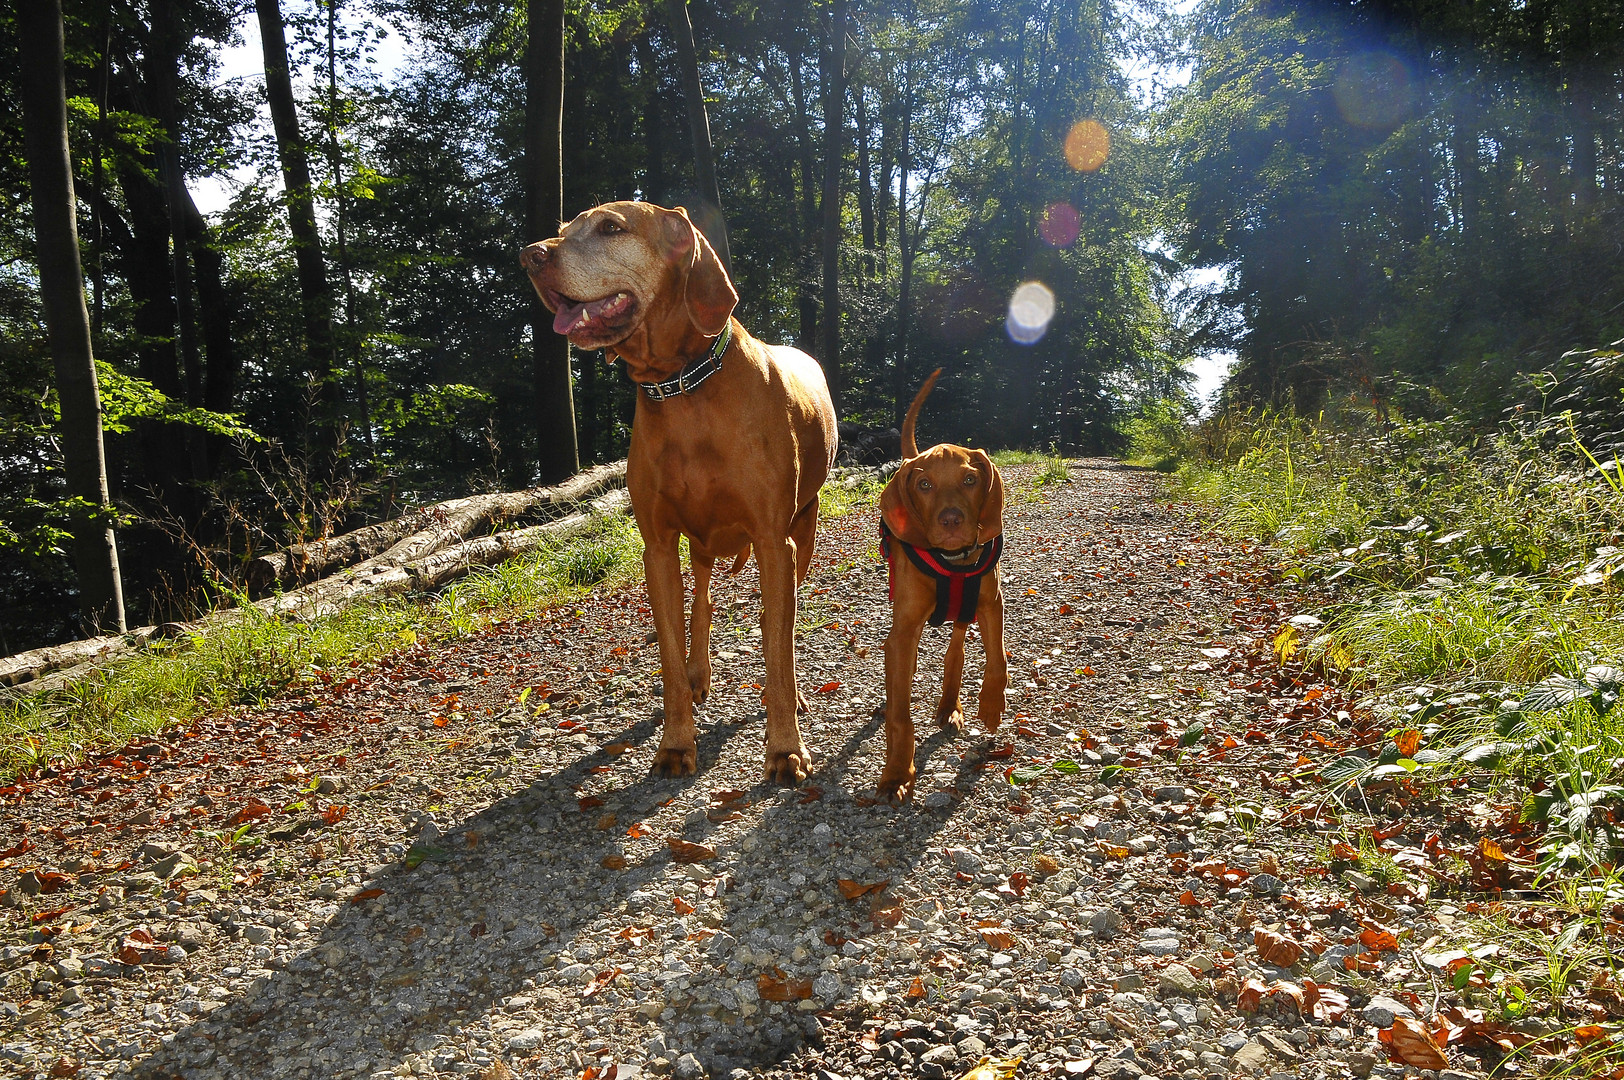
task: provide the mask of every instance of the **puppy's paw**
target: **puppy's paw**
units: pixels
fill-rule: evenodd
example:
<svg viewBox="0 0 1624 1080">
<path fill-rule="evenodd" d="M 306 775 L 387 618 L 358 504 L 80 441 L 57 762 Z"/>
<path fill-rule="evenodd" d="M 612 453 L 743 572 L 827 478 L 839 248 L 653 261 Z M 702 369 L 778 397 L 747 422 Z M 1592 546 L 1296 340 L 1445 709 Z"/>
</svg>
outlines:
<svg viewBox="0 0 1624 1080">
<path fill-rule="evenodd" d="M 809 776 L 813 768 L 810 752 L 803 746 L 793 751 L 775 751 L 769 750 L 767 754 L 764 774 L 767 781 L 788 786 L 796 786 Z"/>
<path fill-rule="evenodd" d="M 965 720 L 963 711 L 959 702 L 955 701 L 950 702 L 944 701 L 938 705 L 935 716 L 936 722 L 940 727 L 950 728 L 957 732 L 962 734 L 965 728 Z"/>
<path fill-rule="evenodd" d="M 1002 712 L 990 713 L 986 711 L 978 711 L 975 719 L 987 733 L 991 734 L 997 731 L 1002 721 Z"/>
<path fill-rule="evenodd" d="M 690 661 L 687 666 L 687 675 L 694 705 L 703 705 L 708 698 L 711 689 L 712 669 L 708 661 L 701 663 Z"/>
<path fill-rule="evenodd" d="M 883 774 L 877 784 L 877 789 L 879 796 L 894 806 L 900 805 L 911 797 L 915 777 L 911 774 L 902 774 L 895 776 Z"/>
<path fill-rule="evenodd" d="M 686 747 L 661 747 L 657 750 L 652 768 L 655 774 L 668 777 L 679 777 L 691 775 L 697 771 L 697 753 L 695 745 Z"/>
</svg>

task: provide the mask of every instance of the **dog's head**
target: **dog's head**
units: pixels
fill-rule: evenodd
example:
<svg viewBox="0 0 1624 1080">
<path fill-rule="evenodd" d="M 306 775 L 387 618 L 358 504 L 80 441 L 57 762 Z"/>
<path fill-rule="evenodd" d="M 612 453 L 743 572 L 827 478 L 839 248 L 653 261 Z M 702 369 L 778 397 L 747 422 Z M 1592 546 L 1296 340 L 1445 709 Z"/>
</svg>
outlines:
<svg viewBox="0 0 1624 1080">
<path fill-rule="evenodd" d="M 651 381 L 675 374 L 725 328 L 739 297 L 711 246 L 682 208 L 672 210 L 646 203 L 625 201 L 604 204 L 584 212 L 563 227 L 559 236 L 528 245 L 520 258 L 540 299 L 555 316 L 552 328 L 582 349 L 603 349 L 626 360 L 628 373 L 636 381 Z"/>
<path fill-rule="evenodd" d="M 904 461 L 881 495 L 881 517 L 894 536 L 915 546 L 954 552 L 988 542 L 1003 532 L 1004 489 L 1000 473 L 986 452 L 949 444 L 940 444 Z"/>
</svg>

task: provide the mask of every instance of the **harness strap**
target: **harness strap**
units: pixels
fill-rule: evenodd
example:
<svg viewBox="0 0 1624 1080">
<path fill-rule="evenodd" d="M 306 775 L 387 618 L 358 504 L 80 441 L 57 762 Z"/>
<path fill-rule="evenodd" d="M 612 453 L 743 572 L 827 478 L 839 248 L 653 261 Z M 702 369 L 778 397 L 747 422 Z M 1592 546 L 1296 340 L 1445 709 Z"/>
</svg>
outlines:
<svg viewBox="0 0 1624 1080">
<path fill-rule="evenodd" d="M 946 554 L 938 549 L 921 548 L 897 539 L 882 520 L 881 527 L 881 550 L 888 563 L 888 596 L 894 598 L 894 574 L 891 569 L 890 558 L 892 542 L 899 543 L 903 552 L 916 569 L 935 581 L 936 605 L 929 619 L 930 626 L 942 625 L 946 621 L 967 623 L 974 620 L 978 606 L 982 579 L 997 564 L 1003 549 L 1003 537 L 1001 533 L 986 544 L 982 553 L 975 563 L 962 567 L 947 562 Z"/>
</svg>

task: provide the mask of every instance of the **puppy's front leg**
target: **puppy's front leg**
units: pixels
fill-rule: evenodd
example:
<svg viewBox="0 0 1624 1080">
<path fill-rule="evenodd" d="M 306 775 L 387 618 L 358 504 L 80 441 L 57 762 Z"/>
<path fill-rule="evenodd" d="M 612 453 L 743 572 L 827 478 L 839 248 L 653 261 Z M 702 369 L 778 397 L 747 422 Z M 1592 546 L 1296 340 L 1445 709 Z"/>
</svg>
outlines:
<svg viewBox="0 0 1624 1080">
<path fill-rule="evenodd" d="M 676 532 L 666 536 L 651 537 L 645 533 L 644 565 L 647 587 L 659 645 L 665 714 L 660 743 L 654 760 L 653 771 L 668 776 L 686 776 L 697 770 L 697 752 L 692 707 L 692 692 L 686 669 L 684 621 L 684 593 Z"/>
<path fill-rule="evenodd" d="M 964 718 L 960 698 L 965 649 L 965 639 L 969 623 L 954 622 L 952 626 L 951 636 L 944 663 L 942 694 L 936 712 L 936 723 L 942 727 L 950 727 L 961 734 L 964 728 Z"/>
<path fill-rule="evenodd" d="M 977 719 L 988 732 L 995 731 L 1000 724 L 1006 707 L 1005 699 L 1008 678 L 1003 636 L 1003 598 L 997 569 L 991 573 L 990 592 L 984 588 L 979 605 L 978 622 L 986 654 L 986 663 L 978 701 Z"/>
<path fill-rule="evenodd" d="M 897 604 L 893 609 L 892 626 L 885 643 L 886 700 L 885 707 L 886 760 L 877 786 L 881 797 L 900 802 L 910 796 L 915 775 L 915 733 L 911 715 L 911 689 L 917 665 L 917 655 L 925 619 L 917 618 Z"/>
</svg>

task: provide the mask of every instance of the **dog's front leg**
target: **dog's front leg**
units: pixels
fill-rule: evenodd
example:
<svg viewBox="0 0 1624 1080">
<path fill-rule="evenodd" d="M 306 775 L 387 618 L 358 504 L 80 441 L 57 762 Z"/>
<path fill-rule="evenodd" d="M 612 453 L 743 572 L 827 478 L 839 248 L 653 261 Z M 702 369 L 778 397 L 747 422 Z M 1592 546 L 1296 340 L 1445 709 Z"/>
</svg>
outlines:
<svg viewBox="0 0 1624 1080">
<path fill-rule="evenodd" d="M 796 564 L 796 542 L 791 538 L 767 542 L 756 541 L 756 553 L 761 579 L 763 656 L 766 670 L 765 696 L 767 709 L 765 777 L 770 781 L 794 785 L 805 779 L 812 769 L 812 758 L 802 739 L 796 719 L 797 701 L 794 649 L 794 631 L 797 608 L 795 572 Z"/>
<path fill-rule="evenodd" d="M 670 776 L 684 776 L 696 772 L 697 756 L 692 693 L 686 669 L 684 621 L 684 593 L 676 532 L 653 538 L 645 533 L 644 565 L 647 587 L 658 639 L 663 687 L 664 719 L 661 738 L 653 766 L 654 772 Z"/>
<path fill-rule="evenodd" d="M 712 682 L 712 668 L 709 651 L 713 612 L 713 606 L 710 588 L 713 566 L 711 559 L 691 554 L 690 562 L 693 571 L 694 591 L 690 622 L 690 642 L 687 654 L 686 672 L 694 705 L 703 705 L 708 698 Z"/>
<path fill-rule="evenodd" d="M 910 796 L 915 775 L 915 733 L 911 713 L 911 691 L 917 664 L 917 656 L 925 618 L 910 618 L 908 614 L 894 606 L 892 625 L 884 646 L 886 699 L 885 710 L 886 761 L 877 786 L 881 797 L 900 802 Z"/>
<path fill-rule="evenodd" d="M 986 663 L 978 701 L 977 718 L 987 732 L 995 731 L 1000 724 L 1006 707 L 1005 698 L 1008 680 L 1007 665 L 1003 639 L 1003 599 L 1000 581 L 994 569 L 990 594 L 984 593 L 979 604 L 978 622 L 986 655 Z"/>
<path fill-rule="evenodd" d="M 952 626 L 951 636 L 944 662 L 942 694 L 937 707 L 935 719 L 940 727 L 949 727 L 962 734 L 964 726 L 964 719 L 960 698 L 965 650 L 965 639 L 969 623 L 955 622 Z"/>
</svg>

